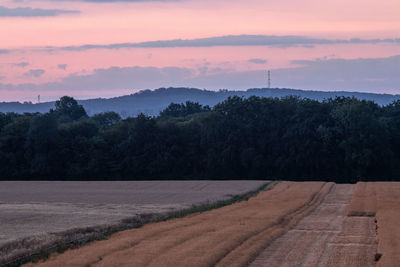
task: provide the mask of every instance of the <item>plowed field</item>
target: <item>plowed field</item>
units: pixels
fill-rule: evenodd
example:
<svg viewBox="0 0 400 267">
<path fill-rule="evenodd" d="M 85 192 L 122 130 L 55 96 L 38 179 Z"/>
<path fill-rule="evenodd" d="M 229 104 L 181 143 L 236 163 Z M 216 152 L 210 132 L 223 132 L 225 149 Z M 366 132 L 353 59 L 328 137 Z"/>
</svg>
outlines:
<svg viewBox="0 0 400 267">
<path fill-rule="evenodd" d="M 32 182 L 0 181 L 0 246 L 17 239 L 76 228 L 114 223 L 126 218 L 145 213 L 160 213 L 189 207 L 194 204 L 225 199 L 232 195 L 242 194 L 256 189 L 267 182 L 263 181 L 166 181 L 88 182 L 44 182 L 36 181 Z"/>
</svg>

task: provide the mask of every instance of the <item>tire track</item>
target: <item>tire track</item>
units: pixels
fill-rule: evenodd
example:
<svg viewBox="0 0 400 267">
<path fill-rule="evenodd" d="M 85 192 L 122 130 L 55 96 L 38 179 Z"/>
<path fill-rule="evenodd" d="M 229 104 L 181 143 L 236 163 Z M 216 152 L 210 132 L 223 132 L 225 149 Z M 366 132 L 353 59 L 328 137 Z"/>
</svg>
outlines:
<svg viewBox="0 0 400 267">
<path fill-rule="evenodd" d="M 321 204 L 306 217 L 300 220 L 298 224 L 282 236 L 273 242 L 254 260 L 250 266 L 308 266 L 358 266 L 362 267 L 375 266 L 374 258 L 377 248 L 377 243 L 375 230 L 376 228 L 374 217 L 350 217 L 346 216 L 346 209 L 351 200 L 354 185 L 335 185 L 334 189 L 329 193 Z"/>
<path fill-rule="evenodd" d="M 216 263 L 216 266 L 243 266 L 254 260 L 259 253 L 272 242 L 281 235 L 283 234 L 294 225 L 303 217 L 313 210 L 324 198 L 328 194 L 334 185 L 330 183 L 328 184 L 322 184 L 318 192 L 313 193 L 309 200 L 302 205 L 280 217 L 276 222 L 265 227 L 265 228 L 242 241 L 241 244 L 233 248 L 222 258 Z"/>
</svg>

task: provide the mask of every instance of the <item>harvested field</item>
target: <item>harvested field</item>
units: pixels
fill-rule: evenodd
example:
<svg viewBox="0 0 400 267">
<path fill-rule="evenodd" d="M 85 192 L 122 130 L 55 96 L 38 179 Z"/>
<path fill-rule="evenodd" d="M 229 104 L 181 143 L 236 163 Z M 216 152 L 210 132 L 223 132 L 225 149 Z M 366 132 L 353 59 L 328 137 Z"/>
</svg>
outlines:
<svg viewBox="0 0 400 267">
<path fill-rule="evenodd" d="M 41 266 L 180 266 L 243 266 L 255 259 L 271 242 L 291 228 L 301 219 L 317 207 L 332 188 L 333 184 L 320 182 L 308 182 L 302 183 L 282 182 L 269 191 L 262 192 L 249 200 L 214 210 L 181 218 L 158 223 L 148 224 L 141 228 L 128 230 L 114 234 L 107 240 L 94 242 L 78 249 L 69 250 L 62 254 L 51 256 L 49 260 L 37 264 Z"/>
<path fill-rule="evenodd" d="M 347 209 L 347 216 L 370 216 L 375 217 L 377 200 L 376 195 L 376 184 L 374 183 L 360 182 L 356 184 L 352 197 L 352 200 L 350 204 Z"/>
<path fill-rule="evenodd" d="M 375 265 L 374 257 L 377 250 L 377 242 L 375 232 L 375 222 L 373 217 L 346 217 L 346 210 L 347 206 L 350 202 L 353 189 L 353 185 L 336 185 L 324 199 L 320 205 L 294 227 L 270 244 L 257 258 L 250 266 L 343 266 L 366 267 Z"/>
<path fill-rule="evenodd" d="M 150 213 L 163 213 L 189 207 L 194 204 L 215 201 L 228 198 L 233 195 L 242 194 L 256 189 L 267 182 L 264 181 L 133 181 L 131 182 L 0 182 L 0 260 L 11 253 L 23 252 L 28 247 L 33 247 L 51 243 L 60 238 L 56 233 L 71 229 L 107 224 L 114 224 L 128 217 L 134 217 L 139 214 Z M 24 244 L 19 248 L 18 243 Z"/>
<path fill-rule="evenodd" d="M 373 182 L 369 183 L 357 183 L 356 188 L 356 193 L 353 198 L 352 204 L 349 208 L 349 214 L 366 214 L 367 216 L 376 213 L 378 245 L 378 257 L 382 257 L 378 260 L 377 266 L 391 267 L 391 266 L 395 267 L 399 266 L 400 260 L 400 229 L 398 225 L 400 218 L 400 183 L 396 182 Z"/>
</svg>

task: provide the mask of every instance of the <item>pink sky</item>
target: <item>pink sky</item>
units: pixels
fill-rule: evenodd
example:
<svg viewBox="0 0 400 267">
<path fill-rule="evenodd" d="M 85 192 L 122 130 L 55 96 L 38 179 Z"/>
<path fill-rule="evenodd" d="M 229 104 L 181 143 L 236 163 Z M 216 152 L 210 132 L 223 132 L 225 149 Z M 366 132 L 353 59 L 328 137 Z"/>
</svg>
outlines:
<svg viewBox="0 0 400 267">
<path fill-rule="evenodd" d="M 155 48 L 95 49 L 75 51 L 68 51 L 56 48 L 50 51 L 43 48 L 49 46 L 55 47 L 78 46 L 89 44 L 97 44 L 102 45 L 180 39 L 193 39 L 231 35 L 256 35 L 279 36 L 290 35 L 332 40 L 357 38 L 366 39 L 399 38 L 400 20 L 398 13 L 400 9 L 400 1 L 396 0 L 374 1 L 370 0 L 329 0 L 325 1 L 309 0 L 298 1 L 294 0 L 264 1 L 258 0 L 227 0 L 215 1 L 207 0 L 153 1 L 109 3 L 89 3 L 82 1 L 27 0 L 23 1 L 2 1 L 0 5 L 0 50 L 8 50 L 8 53 L 0 53 L 0 101 L 22 100 L 34 100 L 37 94 L 41 94 L 43 99 L 52 100 L 66 93 L 82 98 L 119 95 L 133 89 L 142 89 L 133 84 L 132 88 L 118 89 L 110 83 L 109 89 L 68 91 L 72 88 L 45 90 L 24 88 L 21 84 L 31 83 L 39 85 L 51 82 L 57 82 L 63 85 L 63 79 L 72 76 L 82 76 L 89 75 L 97 69 L 106 69 L 113 66 L 124 67 L 176 67 L 190 69 L 194 78 L 200 75 L 215 75 L 223 73 L 242 72 L 269 69 L 277 69 L 302 66 L 290 63 L 294 60 L 316 60 L 374 58 L 388 58 L 400 54 L 400 42 L 395 43 L 385 42 L 374 44 L 315 44 L 311 46 L 296 45 L 288 47 L 276 46 L 254 46 L 250 45 L 234 46 Z M 43 10 L 74 10 L 80 13 L 32 17 L 23 16 L 13 17 L 1 13 L 1 7 L 10 10 L 21 7 L 37 8 Z M 379 88 L 379 92 L 397 93 L 396 88 L 387 83 Z M 251 63 L 252 59 L 267 60 L 265 64 Z M 60 68 L 59 64 L 66 64 L 65 69 Z M 25 66 L 15 64 L 26 62 Z M 277 84 L 285 85 L 284 80 Z M 140 86 L 146 86 L 145 80 Z M 362 90 L 356 86 L 353 90 Z"/>
</svg>

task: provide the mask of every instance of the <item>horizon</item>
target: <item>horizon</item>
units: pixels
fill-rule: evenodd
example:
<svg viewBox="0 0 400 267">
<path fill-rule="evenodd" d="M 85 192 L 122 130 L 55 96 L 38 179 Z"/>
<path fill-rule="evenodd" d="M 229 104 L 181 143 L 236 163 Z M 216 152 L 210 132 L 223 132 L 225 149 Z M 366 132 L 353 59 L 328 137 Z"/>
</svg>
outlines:
<svg viewBox="0 0 400 267">
<path fill-rule="evenodd" d="M 214 90 L 209 90 L 205 88 L 183 87 L 161 87 L 159 88 L 149 89 L 145 89 L 139 90 L 130 94 L 126 94 L 108 97 L 77 98 L 69 95 L 61 95 L 60 97 L 53 100 L 36 102 L 32 101 L 1 101 L 0 99 L 0 104 L 7 104 L 14 103 L 34 105 L 46 104 L 54 102 L 65 96 L 72 97 L 77 101 L 100 100 L 108 100 L 117 98 L 121 98 L 129 96 L 133 96 L 140 93 L 149 91 L 154 92 L 163 89 L 167 90 L 170 89 L 198 90 L 201 91 L 213 92 L 217 93 L 225 91 L 234 92 L 247 92 L 251 90 L 278 90 L 299 91 L 305 93 L 314 93 L 339 94 L 358 94 L 362 95 L 364 94 L 368 95 L 387 96 L 394 96 L 392 97 L 400 96 L 400 94 L 379 93 L 356 91 L 327 91 L 313 90 L 309 90 L 294 88 L 266 88 L 268 87 L 260 88 L 253 88 L 233 90 L 222 89 Z M 294 94 L 294 95 L 289 94 L 286 96 L 298 96 Z M 171 103 L 179 103 L 177 102 L 171 101 Z M 359 99 L 363 99 L 356 96 L 355 97 Z M 309 98 L 307 97 L 300 97 L 303 98 Z M 376 103 L 376 100 L 372 100 Z"/>
<path fill-rule="evenodd" d="M 6 37 L 0 45 L 0 102 L 21 101 L 35 101 L 40 94 L 42 101 L 53 101 L 64 95 L 69 95 L 78 99 L 107 98 L 131 94 L 147 88 L 174 87 L 192 87 L 216 90 L 222 88 L 234 90 L 267 86 L 266 70 L 271 70 L 273 87 L 320 91 L 352 91 L 356 92 L 398 94 L 400 90 L 400 19 L 396 13 L 400 6 L 400 2 L 393 0 L 377 3 L 373 1 L 324 1 L 306 0 L 301 3 L 291 0 L 266 2 L 259 0 L 209 1 L 187 0 L 56 0 L 5 0 L 0 5 L 0 34 Z"/>
</svg>

